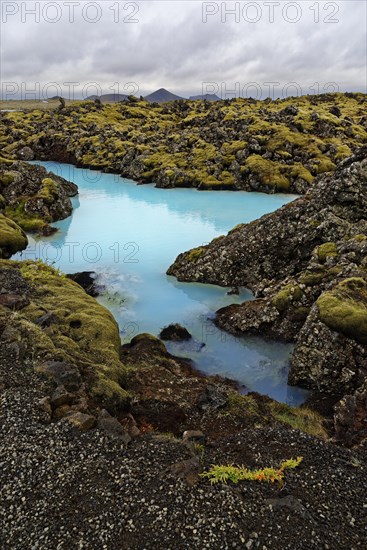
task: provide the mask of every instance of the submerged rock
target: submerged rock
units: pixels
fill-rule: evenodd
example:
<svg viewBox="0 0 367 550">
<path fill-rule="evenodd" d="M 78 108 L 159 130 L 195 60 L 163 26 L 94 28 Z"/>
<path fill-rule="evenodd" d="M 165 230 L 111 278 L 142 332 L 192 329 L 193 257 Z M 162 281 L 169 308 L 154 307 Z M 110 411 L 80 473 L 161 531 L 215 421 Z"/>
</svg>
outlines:
<svg viewBox="0 0 367 550">
<path fill-rule="evenodd" d="M 188 330 L 184 327 L 176 323 L 177 324 L 172 324 L 162 329 L 159 335 L 160 339 L 164 340 L 177 341 L 181 341 L 190 340 L 192 337 Z"/>
</svg>

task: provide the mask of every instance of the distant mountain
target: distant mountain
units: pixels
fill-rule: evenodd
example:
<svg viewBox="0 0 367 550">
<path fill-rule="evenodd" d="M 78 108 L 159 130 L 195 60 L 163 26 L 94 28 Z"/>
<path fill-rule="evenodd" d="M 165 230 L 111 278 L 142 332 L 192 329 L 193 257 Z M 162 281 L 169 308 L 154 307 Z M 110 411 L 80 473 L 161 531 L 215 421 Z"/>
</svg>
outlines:
<svg viewBox="0 0 367 550">
<path fill-rule="evenodd" d="M 202 100 L 215 101 L 219 101 L 221 100 L 217 95 L 213 94 L 202 94 L 204 95 L 200 95 L 190 96 L 189 99 L 192 100 Z"/>
<path fill-rule="evenodd" d="M 100 96 L 94 95 L 92 95 L 86 98 L 86 101 L 93 101 L 98 98 L 100 99 L 102 103 L 113 103 L 121 101 L 127 100 L 128 96 L 124 94 L 115 94 L 111 93 L 113 94 L 105 94 Z"/>
<path fill-rule="evenodd" d="M 150 94 L 144 97 L 145 100 L 149 102 L 155 102 L 160 103 L 183 99 L 185 98 L 183 98 L 174 94 L 163 88 L 161 88 Z"/>
<path fill-rule="evenodd" d="M 163 103 L 178 100 L 187 99 L 172 93 L 164 88 L 161 88 L 144 97 L 145 100 L 149 102 Z M 93 101 L 98 98 L 103 103 L 113 103 L 122 101 L 127 100 L 128 96 L 124 94 L 104 94 L 100 96 L 94 95 L 89 96 L 84 100 L 89 101 Z M 205 99 L 209 101 L 220 101 L 220 99 L 217 95 L 213 94 L 204 94 L 198 95 L 190 96 L 189 100 L 203 100 Z M 57 97 L 50 99 L 58 99 Z"/>
</svg>

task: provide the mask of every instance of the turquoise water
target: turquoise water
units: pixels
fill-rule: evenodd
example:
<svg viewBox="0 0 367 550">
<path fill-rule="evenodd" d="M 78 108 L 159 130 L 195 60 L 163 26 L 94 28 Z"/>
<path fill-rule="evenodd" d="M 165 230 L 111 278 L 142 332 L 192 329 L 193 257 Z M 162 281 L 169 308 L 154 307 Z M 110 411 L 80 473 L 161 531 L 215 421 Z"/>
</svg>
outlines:
<svg viewBox="0 0 367 550">
<path fill-rule="evenodd" d="M 255 390 L 287 403 L 298 404 L 304 400 L 306 392 L 297 388 L 288 387 L 286 383 L 291 346 L 265 341 L 255 337 L 235 338 L 217 329 L 210 320 L 216 310 L 222 306 L 252 298 L 251 292 L 244 290 L 240 296 L 227 296 L 227 289 L 209 285 L 177 282 L 175 278 L 166 276 L 166 270 L 180 252 L 209 242 L 215 237 L 226 233 L 237 224 L 250 221 L 278 208 L 295 198 L 291 195 L 271 195 L 241 192 L 202 192 L 192 189 L 161 190 L 151 185 L 137 185 L 133 181 L 111 174 L 105 174 L 53 162 L 42 162 L 41 165 L 79 185 L 79 196 L 73 200 L 75 210 L 71 217 L 54 225 L 60 230 L 53 236 L 30 241 L 28 249 L 21 255 L 23 259 L 42 258 L 68 273 L 87 270 L 96 271 L 100 282 L 108 287 L 108 292 L 98 299 L 111 310 L 119 324 L 123 341 L 129 341 L 136 333 L 147 332 L 157 335 L 162 327 L 177 322 L 187 327 L 196 340 L 190 344 L 169 344 L 169 349 L 173 354 L 191 357 L 199 369 L 210 374 L 216 373 L 236 379 L 249 390 Z"/>
</svg>

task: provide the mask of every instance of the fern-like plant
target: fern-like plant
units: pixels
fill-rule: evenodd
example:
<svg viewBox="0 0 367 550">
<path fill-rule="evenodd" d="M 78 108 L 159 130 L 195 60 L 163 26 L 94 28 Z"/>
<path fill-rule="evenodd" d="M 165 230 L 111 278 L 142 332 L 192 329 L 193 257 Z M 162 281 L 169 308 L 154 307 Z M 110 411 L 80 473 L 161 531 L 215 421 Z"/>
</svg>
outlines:
<svg viewBox="0 0 367 550">
<path fill-rule="evenodd" d="M 270 467 L 256 470 L 249 470 L 243 466 L 239 467 L 232 465 L 212 465 L 210 470 L 201 474 L 201 476 L 209 479 L 212 484 L 219 483 L 219 482 L 224 483 L 231 482 L 236 484 L 240 481 L 246 480 L 253 481 L 263 481 L 269 483 L 277 482 L 281 485 L 283 485 L 284 472 L 287 469 L 295 469 L 302 461 L 304 457 L 298 457 L 295 459 L 289 459 L 282 462 L 278 469 Z"/>
</svg>

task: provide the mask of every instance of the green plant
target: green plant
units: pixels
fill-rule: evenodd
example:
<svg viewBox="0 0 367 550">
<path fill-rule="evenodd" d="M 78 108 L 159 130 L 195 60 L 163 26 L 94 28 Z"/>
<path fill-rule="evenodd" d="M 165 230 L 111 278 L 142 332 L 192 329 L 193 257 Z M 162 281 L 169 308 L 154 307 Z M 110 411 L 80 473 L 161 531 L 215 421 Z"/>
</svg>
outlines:
<svg viewBox="0 0 367 550">
<path fill-rule="evenodd" d="M 204 457 L 205 449 L 204 445 L 200 443 L 196 442 L 193 446 L 195 451 L 201 458 L 201 459 Z"/>
<path fill-rule="evenodd" d="M 302 462 L 303 458 L 299 456 L 295 459 L 289 459 L 282 462 L 278 469 L 270 467 L 256 470 L 249 470 L 243 466 L 239 467 L 232 465 L 212 465 L 210 470 L 201 474 L 201 476 L 209 479 L 212 484 L 219 483 L 226 483 L 229 481 L 236 484 L 240 481 L 262 481 L 270 483 L 278 482 L 281 487 L 283 485 L 284 471 L 287 469 L 294 469 Z"/>
</svg>

